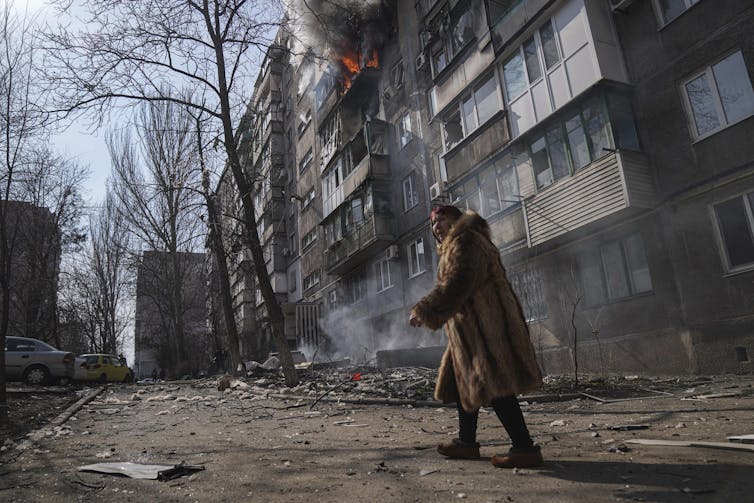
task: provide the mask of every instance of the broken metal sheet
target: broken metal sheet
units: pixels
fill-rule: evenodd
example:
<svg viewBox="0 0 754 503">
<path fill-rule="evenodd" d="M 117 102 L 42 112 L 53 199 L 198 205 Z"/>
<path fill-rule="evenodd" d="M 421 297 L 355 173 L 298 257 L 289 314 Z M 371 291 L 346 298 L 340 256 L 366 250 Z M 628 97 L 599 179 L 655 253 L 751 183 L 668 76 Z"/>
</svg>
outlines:
<svg viewBox="0 0 754 503">
<path fill-rule="evenodd" d="M 176 465 L 153 465 L 129 462 L 112 462 L 108 463 L 100 463 L 78 467 L 78 471 L 82 471 L 121 475 L 136 479 L 161 480 L 171 480 L 178 477 L 198 471 L 205 470 L 204 466 L 198 465 L 184 465 L 183 463 Z"/>
<path fill-rule="evenodd" d="M 662 446 L 693 447 L 703 447 L 723 449 L 734 450 L 741 450 L 754 452 L 754 445 L 748 444 L 741 444 L 729 442 L 688 441 L 661 440 L 653 439 L 630 439 L 625 441 L 625 443 Z"/>
<path fill-rule="evenodd" d="M 129 462 L 110 462 L 108 463 L 100 463 L 82 466 L 78 468 L 78 471 L 88 471 L 109 474 L 123 475 L 131 478 L 140 479 L 151 479 L 156 480 L 160 471 L 172 469 L 175 465 L 151 465 Z"/>
<path fill-rule="evenodd" d="M 748 444 L 754 444 L 754 434 L 747 434 L 745 435 L 729 436 L 727 438 L 729 442 Z"/>
</svg>

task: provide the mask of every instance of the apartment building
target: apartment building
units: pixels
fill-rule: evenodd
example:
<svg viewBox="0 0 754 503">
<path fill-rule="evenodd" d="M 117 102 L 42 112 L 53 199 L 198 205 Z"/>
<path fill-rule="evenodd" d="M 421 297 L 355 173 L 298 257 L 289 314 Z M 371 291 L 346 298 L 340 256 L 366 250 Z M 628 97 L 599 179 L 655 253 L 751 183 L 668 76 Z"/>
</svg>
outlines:
<svg viewBox="0 0 754 503">
<path fill-rule="evenodd" d="M 285 297 L 289 341 L 301 347 L 314 347 L 327 340 L 333 349 L 355 356 L 398 346 L 416 346 L 442 342 L 442 334 L 409 329 L 406 320 L 409 307 L 433 286 L 436 257 L 427 219 L 432 204 L 450 202 L 485 216 L 521 301 L 545 372 L 568 372 L 577 364 L 582 371 L 666 373 L 748 370 L 752 351 L 754 238 L 752 129 L 754 125 L 752 8 L 747 2 L 699 0 L 422 0 L 415 2 L 369 2 L 342 27 L 281 41 L 282 115 L 283 171 L 281 213 L 261 224 L 260 235 L 278 221 L 284 235 L 280 269 L 272 246 L 270 272 L 280 271 L 281 298 Z M 259 97 L 271 72 L 266 65 L 256 85 Z M 277 184 L 261 180 L 260 202 Z M 264 150 L 255 149 L 254 163 L 265 158 Z"/>
</svg>

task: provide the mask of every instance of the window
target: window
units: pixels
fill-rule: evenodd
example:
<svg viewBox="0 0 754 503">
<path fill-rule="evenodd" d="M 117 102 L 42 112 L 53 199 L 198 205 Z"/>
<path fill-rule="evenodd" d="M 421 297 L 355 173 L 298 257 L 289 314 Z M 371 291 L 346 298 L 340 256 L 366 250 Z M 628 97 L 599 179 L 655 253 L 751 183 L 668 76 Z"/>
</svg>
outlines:
<svg viewBox="0 0 754 503">
<path fill-rule="evenodd" d="M 581 255 L 579 259 L 579 268 L 582 273 L 584 301 L 587 306 L 594 306 L 609 301 L 617 300 L 633 296 L 641 293 L 650 292 L 653 288 L 643 240 L 640 234 L 634 234 L 625 238 L 603 244 L 599 248 Z"/>
<path fill-rule="evenodd" d="M 699 0 L 655 0 L 655 5 L 658 17 L 661 25 L 665 25 L 680 15 L 692 6 L 699 2 Z"/>
<path fill-rule="evenodd" d="M 521 95 L 528 88 L 527 79 L 523 64 L 523 58 L 520 52 L 516 52 L 503 66 L 503 73 L 507 98 L 509 102 Z"/>
<path fill-rule="evenodd" d="M 328 247 L 339 241 L 342 240 L 343 232 L 340 215 L 336 212 L 333 217 L 328 220 L 324 225 L 324 229 L 325 243 Z"/>
<path fill-rule="evenodd" d="M 410 209 L 414 207 L 418 204 L 418 197 L 417 186 L 414 173 L 413 173 L 403 180 L 403 195 L 404 211 L 408 211 Z"/>
<path fill-rule="evenodd" d="M 399 88 L 403 85 L 404 77 L 403 63 L 400 61 L 392 66 L 390 76 L 390 81 L 391 85 L 395 88 Z"/>
<path fill-rule="evenodd" d="M 308 232 L 303 236 L 301 246 L 301 250 L 304 251 L 316 241 L 317 237 L 317 227 Z"/>
<path fill-rule="evenodd" d="M 474 210 L 485 218 L 520 204 L 520 198 L 516 173 L 513 156 L 510 152 L 506 152 L 481 170 L 476 175 L 450 190 L 451 200 L 453 204 L 462 208 Z"/>
<path fill-rule="evenodd" d="M 399 132 L 399 139 L 401 148 L 405 147 L 408 144 L 412 137 L 411 120 L 409 111 L 405 113 L 405 114 L 401 116 L 399 122 L 398 126 Z"/>
<path fill-rule="evenodd" d="M 591 162 L 607 154 L 613 145 L 610 123 L 602 97 L 598 96 L 584 103 L 577 112 L 566 116 L 565 120 L 559 120 L 538 135 L 534 136 L 530 144 L 532 162 L 537 188 L 542 189 L 582 168 Z M 616 122 L 620 123 L 627 146 L 631 147 L 638 143 L 633 126 L 633 120 L 630 114 L 630 105 L 613 111 Z"/>
<path fill-rule="evenodd" d="M 441 72 L 447 65 L 474 37 L 473 22 L 473 14 L 468 2 L 460 2 L 450 13 L 445 7 L 430 23 L 430 31 L 437 34 L 443 33 L 446 35 L 437 37 L 440 41 L 438 46 L 434 47 L 432 54 L 433 67 L 435 76 Z"/>
<path fill-rule="evenodd" d="M 377 287 L 377 291 L 381 292 L 393 286 L 391 274 L 391 265 L 392 261 L 385 259 L 378 261 L 375 265 L 375 272 Z"/>
<path fill-rule="evenodd" d="M 316 194 L 315 193 L 315 189 L 311 188 L 306 194 L 303 199 L 302 204 L 302 209 L 306 209 L 307 208 L 314 202 Z"/>
<path fill-rule="evenodd" d="M 296 291 L 297 287 L 297 273 L 295 269 L 289 272 L 288 277 L 288 291 L 292 293 Z"/>
<path fill-rule="evenodd" d="M 682 89 L 691 126 L 693 137 L 700 138 L 709 135 L 754 114 L 754 93 L 741 51 L 737 51 L 684 82 Z"/>
<path fill-rule="evenodd" d="M 518 271 L 509 275 L 511 286 L 519 299 L 527 322 L 548 318 L 548 308 L 544 293 L 540 270 L 532 267 L 522 271 Z"/>
<path fill-rule="evenodd" d="M 303 279 L 303 290 L 305 291 L 319 284 L 320 282 L 320 271 L 321 270 L 317 269 Z"/>
<path fill-rule="evenodd" d="M 443 123 L 446 151 L 452 149 L 457 143 L 491 118 L 502 106 L 499 95 L 497 79 L 493 73 L 470 93 L 461 99 L 459 109 L 454 109 Z"/>
<path fill-rule="evenodd" d="M 367 283 L 365 270 L 362 270 L 344 279 L 345 301 L 348 304 L 354 304 L 361 301 L 366 297 Z"/>
<path fill-rule="evenodd" d="M 336 112 L 324 123 L 320 133 L 320 157 L 323 169 L 325 168 L 335 153 L 337 148 L 338 138 L 338 116 Z"/>
<path fill-rule="evenodd" d="M 311 121 L 311 110 L 307 109 L 299 114 L 299 122 L 297 128 L 298 135 L 301 136 L 307 128 Z"/>
<path fill-rule="evenodd" d="M 303 173 L 311 164 L 313 159 L 313 151 L 311 147 L 310 147 L 304 156 L 301 160 L 299 164 L 299 173 Z"/>
<path fill-rule="evenodd" d="M 362 196 L 357 196 L 345 205 L 345 226 L 347 232 L 351 232 L 363 224 L 364 220 L 364 213 Z"/>
<path fill-rule="evenodd" d="M 726 269 L 733 271 L 754 266 L 754 191 L 713 206 L 723 247 Z"/>
<path fill-rule="evenodd" d="M 408 252 L 409 268 L 409 277 L 413 277 L 422 273 L 426 270 L 424 246 L 423 238 L 419 238 L 419 239 L 409 244 L 407 248 Z"/>
<path fill-rule="evenodd" d="M 522 2 L 522 0 L 487 0 L 486 3 L 488 11 L 489 21 L 491 26 L 501 21 L 511 13 L 516 6 Z"/>
</svg>

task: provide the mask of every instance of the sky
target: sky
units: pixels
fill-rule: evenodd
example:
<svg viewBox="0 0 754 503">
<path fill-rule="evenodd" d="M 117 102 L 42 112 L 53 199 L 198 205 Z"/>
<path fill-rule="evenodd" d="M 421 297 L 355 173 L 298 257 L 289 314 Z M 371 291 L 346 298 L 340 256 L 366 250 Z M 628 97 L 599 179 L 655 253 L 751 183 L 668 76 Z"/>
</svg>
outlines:
<svg viewBox="0 0 754 503">
<path fill-rule="evenodd" d="M 64 131 L 53 136 L 52 140 L 53 146 L 56 152 L 89 168 L 91 174 L 83 186 L 83 193 L 89 204 L 95 204 L 104 199 L 106 191 L 106 181 L 110 172 L 110 160 L 105 141 L 106 125 L 101 129 L 92 132 L 88 123 L 76 121 Z M 0 5 L 4 5 L 9 2 L 17 9 L 22 11 L 26 6 L 31 14 L 39 15 L 43 19 L 47 16 L 52 15 L 53 11 L 47 0 L 0 0 Z"/>
</svg>

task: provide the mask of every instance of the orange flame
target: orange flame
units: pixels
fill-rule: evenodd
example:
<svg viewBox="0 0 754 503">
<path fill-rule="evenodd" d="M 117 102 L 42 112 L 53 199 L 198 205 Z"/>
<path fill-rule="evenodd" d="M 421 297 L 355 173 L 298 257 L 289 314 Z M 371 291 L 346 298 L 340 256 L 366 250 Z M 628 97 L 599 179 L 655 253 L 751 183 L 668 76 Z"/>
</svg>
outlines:
<svg viewBox="0 0 754 503">
<path fill-rule="evenodd" d="M 378 50 L 373 49 L 364 63 L 363 67 L 361 65 L 361 58 L 357 51 L 351 50 L 345 51 L 339 58 L 343 68 L 342 77 L 343 84 L 342 93 L 344 93 L 351 87 L 354 77 L 364 68 L 379 68 Z"/>
</svg>

